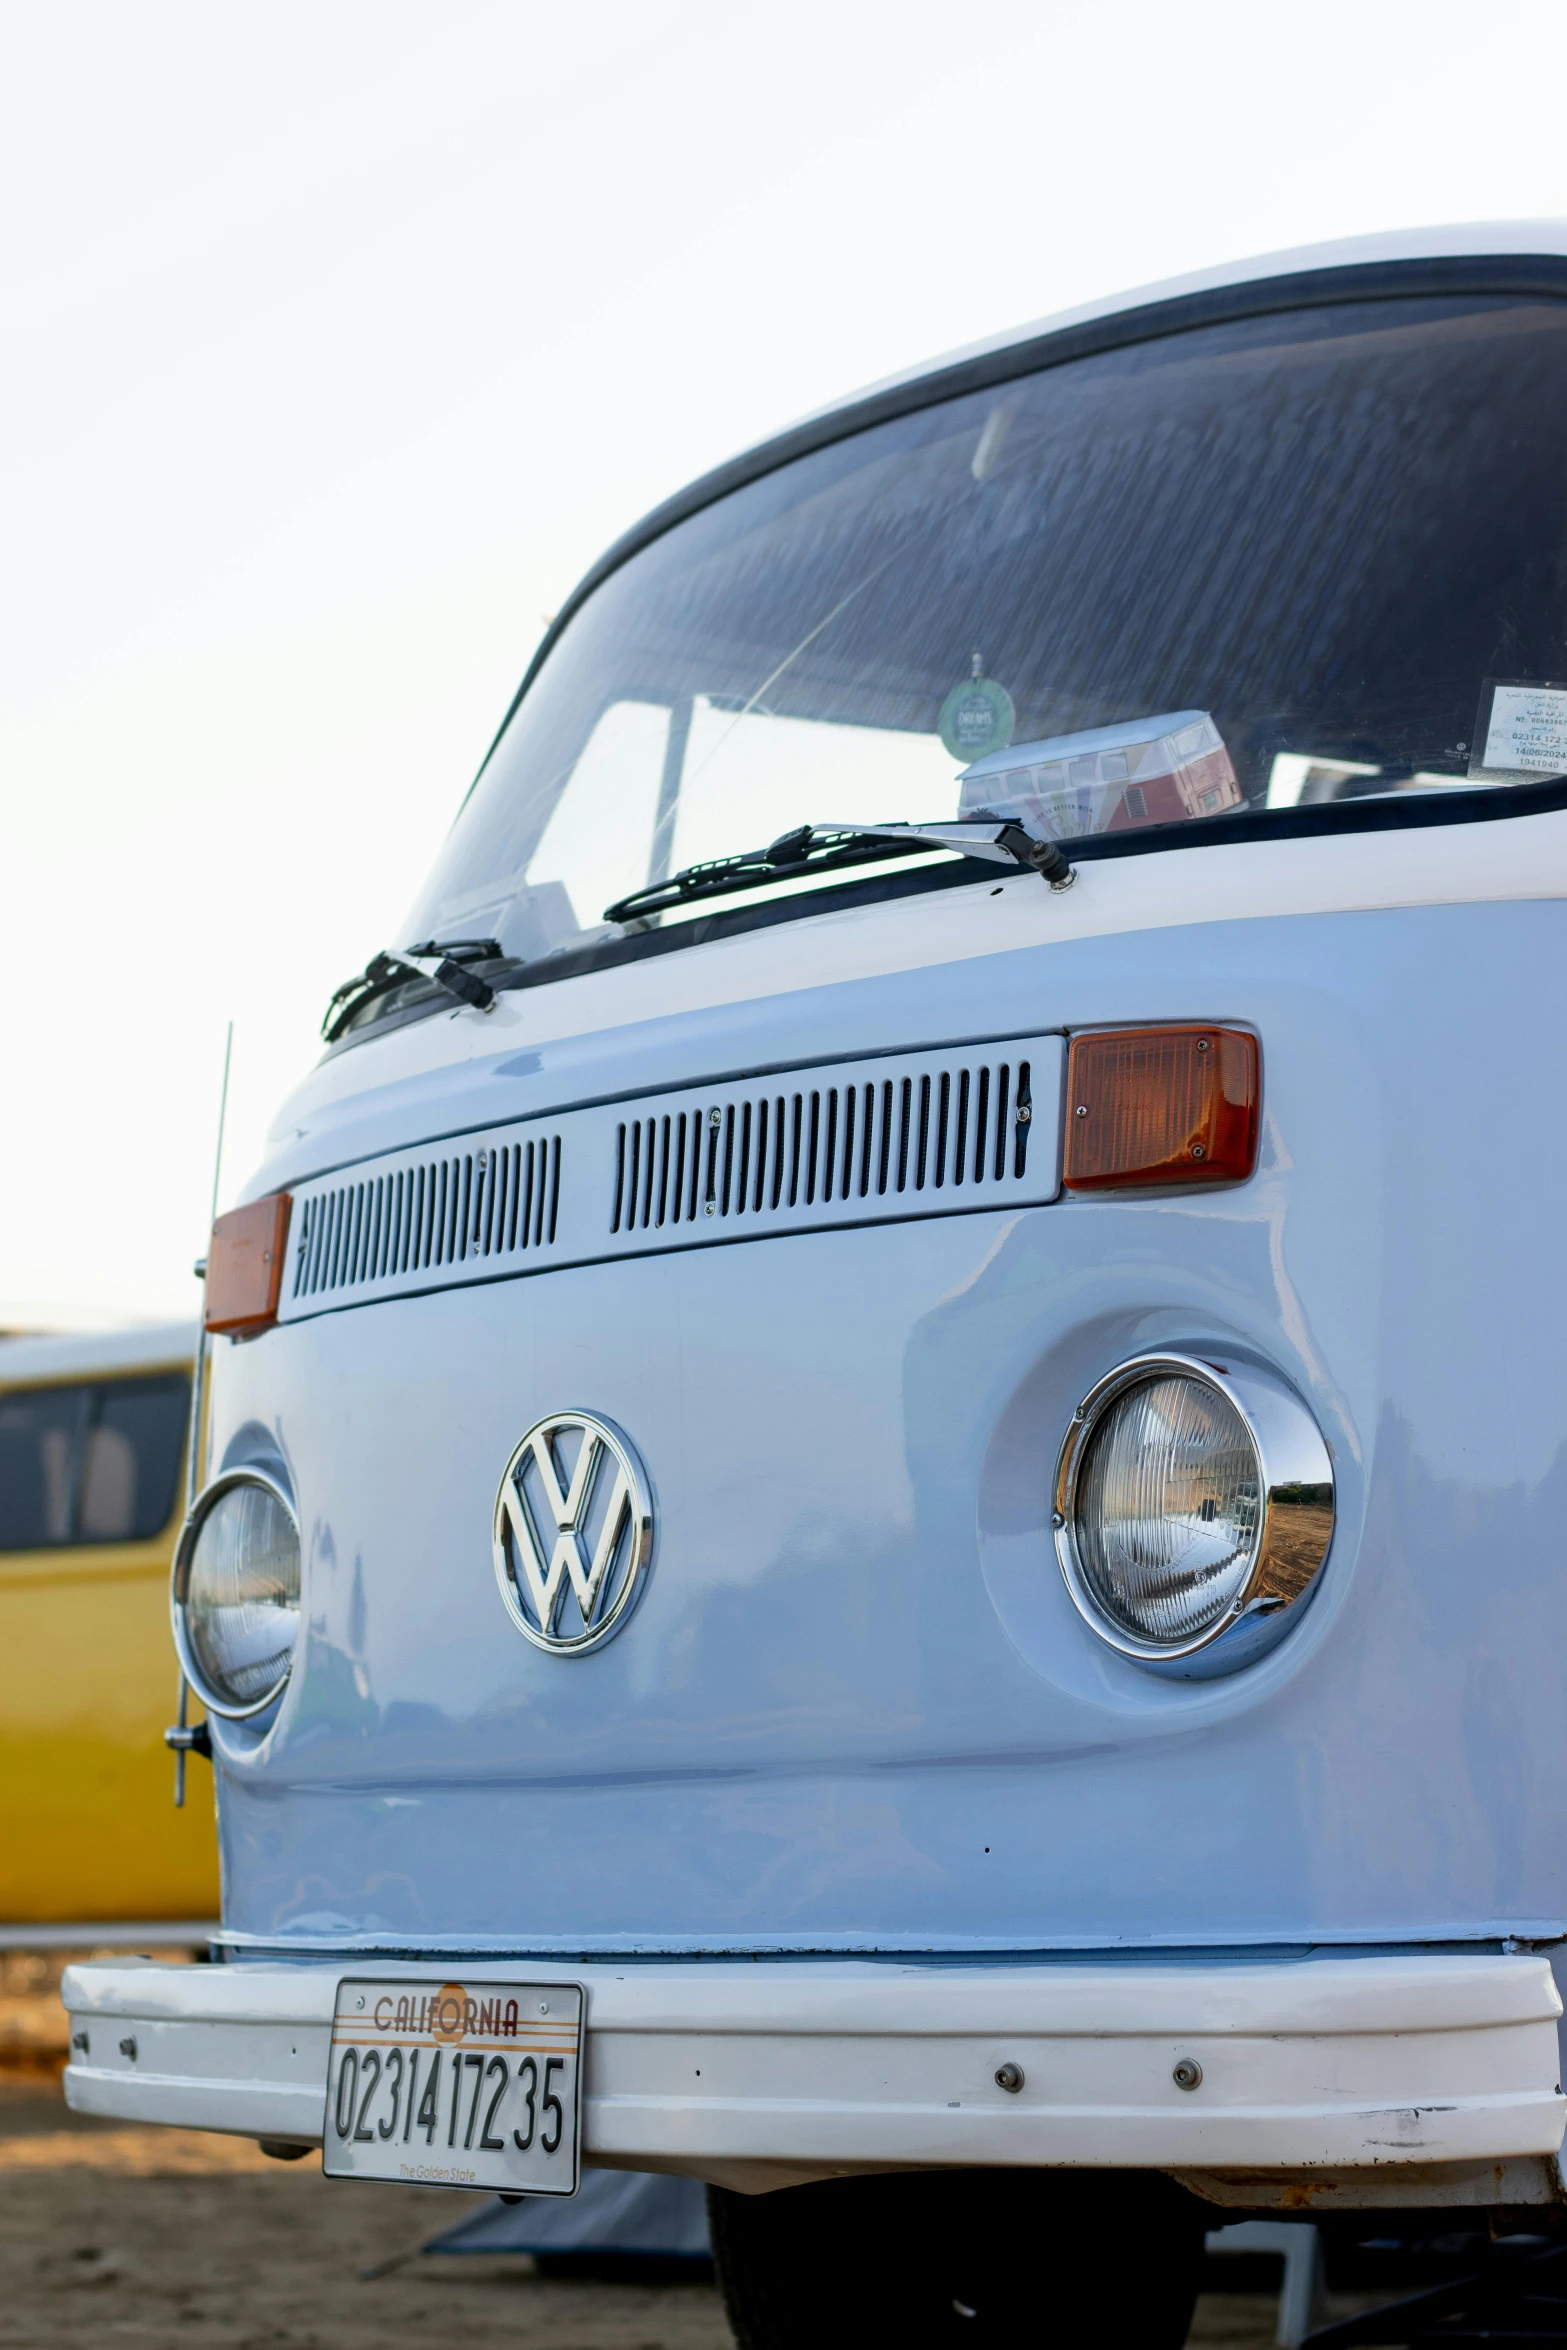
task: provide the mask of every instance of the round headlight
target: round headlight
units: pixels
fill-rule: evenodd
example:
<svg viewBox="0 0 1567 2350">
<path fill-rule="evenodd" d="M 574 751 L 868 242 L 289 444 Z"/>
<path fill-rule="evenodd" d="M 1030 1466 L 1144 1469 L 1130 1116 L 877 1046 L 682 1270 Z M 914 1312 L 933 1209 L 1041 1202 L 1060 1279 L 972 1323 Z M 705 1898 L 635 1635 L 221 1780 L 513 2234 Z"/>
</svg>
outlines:
<svg viewBox="0 0 1567 2350">
<path fill-rule="evenodd" d="M 299 1628 L 301 1577 L 298 1527 L 291 1502 L 281 1486 L 260 1470 L 238 1469 L 221 1475 L 199 1495 L 186 1521 L 176 1553 L 173 1582 L 173 1618 L 176 1643 L 187 1679 L 210 1711 L 233 1720 L 260 1712 L 276 1698 L 289 1677 Z"/>
<path fill-rule="evenodd" d="M 1246 1661 L 1283 1629 L 1282 1618 L 1309 1591 L 1327 1554 L 1334 1522 L 1333 1470 L 1321 1435 L 1300 1401 L 1272 1375 L 1247 1367 L 1223 1367 L 1182 1356 L 1160 1354 L 1127 1362 L 1097 1386 L 1074 1416 L 1058 1465 L 1055 1520 L 1058 1557 L 1073 1600 L 1095 1630 L 1122 1652 L 1146 1662 L 1186 1659 L 1206 1651 L 1205 1668 Z"/>
</svg>

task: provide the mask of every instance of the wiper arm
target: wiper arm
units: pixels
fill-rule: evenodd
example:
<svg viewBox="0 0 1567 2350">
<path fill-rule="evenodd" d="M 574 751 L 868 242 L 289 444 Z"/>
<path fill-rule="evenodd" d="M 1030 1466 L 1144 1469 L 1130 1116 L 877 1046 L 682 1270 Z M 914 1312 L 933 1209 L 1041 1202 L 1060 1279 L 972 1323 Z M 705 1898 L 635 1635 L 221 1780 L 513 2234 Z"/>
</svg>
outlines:
<svg viewBox="0 0 1567 2350">
<path fill-rule="evenodd" d="M 465 965 L 502 958 L 503 950 L 493 938 L 422 942 L 405 950 L 380 950 L 370 961 L 363 973 L 344 983 L 332 994 L 323 1023 L 325 1041 L 335 1042 L 370 1001 L 413 978 L 426 979 L 458 1001 L 484 1013 L 493 1009 L 497 991 Z"/>
<path fill-rule="evenodd" d="M 622 923 L 704 898 L 739 892 L 773 880 L 891 859 L 928 846 L 1040 873 L 1054 890 L 1068 888 L 1076 875 L 1057 843 L 1033 839 L 1019 824 L 988 811 L 974 818 L 923 825 L 802 826 L 780 837 L 764 849 L 694 864 L 659 882 L 647 884 L 604 909 L 605 922 Z"/>
<path fill-rule="evenodd" d="M 1014 820 L 983 809 L 971 817 L 944 823 L 866 827 L 866 838 L 947 847 L 960 854 L 1038 873 L 1055 892 L 1071 888 L 1076 878 L 1075 870 L 1057 842 L 1033 836 Z"/>
</svg>

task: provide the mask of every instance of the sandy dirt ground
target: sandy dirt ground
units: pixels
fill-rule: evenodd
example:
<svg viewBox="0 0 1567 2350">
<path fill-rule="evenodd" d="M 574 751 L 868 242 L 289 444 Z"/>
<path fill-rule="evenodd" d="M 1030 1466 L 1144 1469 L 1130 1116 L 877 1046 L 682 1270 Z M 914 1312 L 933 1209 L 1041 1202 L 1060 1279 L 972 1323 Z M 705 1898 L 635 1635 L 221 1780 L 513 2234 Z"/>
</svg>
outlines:
<svg viewBox="0 0 1567 2350">
<path fill-rule="evenodd" d="M 0 2347 L 18 2350 L 100 2350 L 107 2343 L 208 2350 L 489 2350 L 731 2350 L 731 2337 L 712 2284 L 570 2281 L 540 2276 L 527 2257 L 422 2256 L 419 2247 L 459 2216 L 468 2199 L 436 2189 L 355 2186 L 322 2179 L 317 2158 L 282 2166 L 249 2143 L 201 2133 L 135 2129 L 73 2117 L 64 2106 L 55 2068 L 64 2055 L 64 2019 L 51 1992 L 58 1968 L 0 1968 L 0 2013 L 9 2061 L 0 2060 Z M 1207 2295 L 1199 2305 L 1192 2350 L 1267 2350 L 1274 2338 L 1274 2302 L 1267 2296 Z"/>
<path fill-rule="evenodd" d="M 132 2130 L 71 2118 L 48 2077 L 0 2079 L 0 2343 L 8 2350 L 97 2350 L 106 2342 L 202 2350 L 393 2350 L 461 2344 L 465 2350 L 732 2350 L 730 2333 L 711 2284 L 631 2284 L 543 2279 L 527 2258 L 419 2257 L 417 2248 L 453 2220 L 462 2199 L 436 2190 L 363 2187 L 323 2180 L 315 2161 L 279 2166 L 249 2144 L 190 2133 Z M 1265 2296 L 1209 2295 L 1200 2303 L 1192 2350 L 1262 2350 L 1273 2341 L 1274 2305 Z M 377 2277 L 364 2273 L 409 2255 Z"/>
</svg>

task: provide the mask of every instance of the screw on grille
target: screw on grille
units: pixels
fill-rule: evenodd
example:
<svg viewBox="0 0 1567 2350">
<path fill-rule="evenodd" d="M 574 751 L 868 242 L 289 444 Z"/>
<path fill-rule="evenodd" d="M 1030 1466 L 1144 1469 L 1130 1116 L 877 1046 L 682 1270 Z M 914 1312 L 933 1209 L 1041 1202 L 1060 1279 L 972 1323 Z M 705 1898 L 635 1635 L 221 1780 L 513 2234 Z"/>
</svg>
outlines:
<svg viewBox="0 0 1567 2350">
<path fill-rule="evenodd" d="M 1172 2077 L 1176 2086 L 1184 2091 L 1195 2091 L 1201 2084 L 1204 2075 L 1201 2066 L 1195 2059 L 1183 2058 L 1174 2066 Z"/>
<path fill-rule="evenodd" d="M 1009 2061 L 1001 2065 L 997 2070 L 994 2077 L 997 2085 L 1007 2093 L 1015 2094 L 1021 2091 L 1024 2086 L 1025 2077 L 1022 2068 L 1014 2062 Z"/>
<path fill-rule="evenodd" d="M 119 2042 L 120 2053 L 133 2063 L 137 2060 L 137 2042 L 134 2036 L 127 2036 Z"/>
</svg>

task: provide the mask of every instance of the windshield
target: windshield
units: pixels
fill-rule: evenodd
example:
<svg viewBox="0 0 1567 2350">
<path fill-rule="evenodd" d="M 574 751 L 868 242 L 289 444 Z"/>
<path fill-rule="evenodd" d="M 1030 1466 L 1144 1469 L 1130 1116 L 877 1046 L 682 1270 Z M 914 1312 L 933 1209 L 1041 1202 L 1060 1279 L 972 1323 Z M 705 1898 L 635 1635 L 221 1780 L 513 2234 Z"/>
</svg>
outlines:
<svg viewBox="0 0 1567 2350">
<path fill-rule="evenodd" d="M 561 632 L 464 808 L 404 938 L 488 938 L 527 961 L 624 933 L 602 922 L 605 907 L 691 863 L 756 849 L 799 825 L 928 822 L 990 810 L 1069 843 L 1198 825 L 1238 810 L 1295 810 L 1341 800 L 1567 774 L 1567 308 L 1539 298 L 1399 297 L 1209 326 L 1081 359 L 865 429 L 764 475 L 673 527 L 611 573 Z"/>
</svg>

